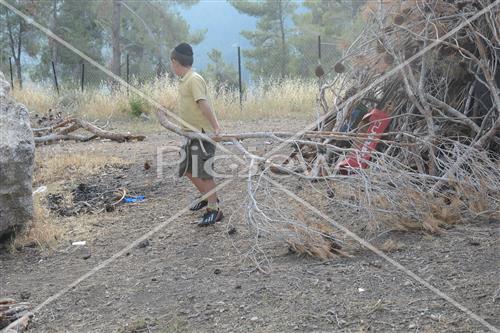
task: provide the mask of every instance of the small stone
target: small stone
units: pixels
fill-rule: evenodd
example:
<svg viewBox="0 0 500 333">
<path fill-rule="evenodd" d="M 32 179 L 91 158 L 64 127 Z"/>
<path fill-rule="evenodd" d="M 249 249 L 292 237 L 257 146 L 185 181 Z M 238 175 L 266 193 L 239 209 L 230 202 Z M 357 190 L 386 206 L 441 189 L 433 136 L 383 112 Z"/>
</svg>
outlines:
<svg viewBox="0 0 500 333">
<path fill-rule="evenodd" d="M 228 235 L 233 235 L 237 233 L 237 231 L 235 227 L 231 227 L 228 231 L 228 233 L 227 231 Z"/>
<path fill-rule="evenodd" d="M 145 248 L 149 246 L 150 244 L 149 239 L 148 241 L 147 239 L 142 241 L 138 244 L 138 248 Z"/>
<path fill-rule="evenodd" d="M 154 277 L 150 280 L 154 282 L 158 281 L 156 277 Z"/>
<path fill-rule="evenodd" d="M 82 256 L 82 259 L 86 260 L 90 258 L 91 257 L 91 253 L 88 249 L 88 251 L 85 251 Z"/>
<path fill-rule="evenodd" d="M 20 294 L 21 299 L 23 300 L 27 300 L 31 297 L 31 293 L 28 291 L 22 291 Z"/>
<path fill-rule="evenodd" d="M 237 285 L 236 284 L 235 289 L 240 289 L 243 287 L 241 285 Z"/>
<path fill-rule="evenodd" d="M 250 318 L 250 321 L 257 321 L 258 319 L 258 317 L 256 316 L 254 316 Z"/>
<path fill-rule="evenodd" d="M 408 327 L 410 329 L 412 329 L 416 327 L 416 324 L 414 323 L 410 323 Z"/>
<path fill-rule="evenodd" d="M 480 242 L 478 240 L 474 239 L 470 239 L 469 242 L 470 245 L 475 246 L 479 246 L 480 244 Z"/>
<path fill-rule="evenodd" d="M 441 317 L 440 315 L 436 314 L 432 314 L 430 315 L 431 319 L 432 319 L 436 321 L 439 321 Z"/>
<path fill-rule="evenodd" d="M 222 272 L 221 269 L 217 268 L 214 270 L 214 274 L 218 275 L 219 274 Z"/>
<path fill-rule="evenodd" d="M 330 282 L 333 280 L 329 277 L 328 277 L 325 279 L 329 282 Z"/>
</svg>

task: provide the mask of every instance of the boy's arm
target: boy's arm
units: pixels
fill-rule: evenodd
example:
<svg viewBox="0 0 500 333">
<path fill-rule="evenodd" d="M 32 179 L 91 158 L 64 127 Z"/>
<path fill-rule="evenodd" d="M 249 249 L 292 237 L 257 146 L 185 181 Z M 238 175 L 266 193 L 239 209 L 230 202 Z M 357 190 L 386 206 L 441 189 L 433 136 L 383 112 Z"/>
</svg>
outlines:
<svg viewBox="0 0 500 333">
<path fill-rule="evenodd" d="M 197 101 L 198 106 L 200 109 L 204 117 L 206 117 L 212 126 L 213 127 L 215 136 L 219 136 L 221 129 L 215 114 L 212 109 L 210 105 L 206 99 L 201 99 Z"/>
</svg>

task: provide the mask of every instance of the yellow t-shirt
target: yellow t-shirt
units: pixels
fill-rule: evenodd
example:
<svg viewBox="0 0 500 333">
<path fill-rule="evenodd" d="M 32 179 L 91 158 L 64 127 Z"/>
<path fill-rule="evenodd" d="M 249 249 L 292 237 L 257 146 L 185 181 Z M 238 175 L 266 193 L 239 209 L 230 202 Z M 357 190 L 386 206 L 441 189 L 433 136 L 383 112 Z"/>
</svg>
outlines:
<svg viewBox="0 0 500 333">
<path fill-rule="evenodd" d="M 198 131 L 213 132 L 213 128 L 209 121 L 203 114 L 197 103 L 197 101 L 204 99 L 208 101 L 208 94 L 207 85 L 203 77 L 194 71 L 190 70 L 181 78 L 179 86 L 179 112 L 180 118 L 191 125 Z M 185 124 L 181 124 L 182 129 L 188 131 L 193 131 L 189 128 Z"/>
</svg>

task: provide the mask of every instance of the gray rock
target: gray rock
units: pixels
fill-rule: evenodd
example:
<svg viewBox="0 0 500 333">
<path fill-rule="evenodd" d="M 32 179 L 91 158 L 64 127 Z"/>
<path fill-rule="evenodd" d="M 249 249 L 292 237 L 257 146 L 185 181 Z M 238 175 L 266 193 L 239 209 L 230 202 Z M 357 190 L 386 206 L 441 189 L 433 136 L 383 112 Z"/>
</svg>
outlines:
<svg viewBox="0 0 500 333">
<path fill-rule="evenodd" d="M 32 178 L 35 146 L 28 112 L 24 106 L 16 102 L 10 95 L 10 85 L 0 71 L 0 240 L 7 234 L 22 229 L 30 223 L 33 217 Z"/>
</svg>

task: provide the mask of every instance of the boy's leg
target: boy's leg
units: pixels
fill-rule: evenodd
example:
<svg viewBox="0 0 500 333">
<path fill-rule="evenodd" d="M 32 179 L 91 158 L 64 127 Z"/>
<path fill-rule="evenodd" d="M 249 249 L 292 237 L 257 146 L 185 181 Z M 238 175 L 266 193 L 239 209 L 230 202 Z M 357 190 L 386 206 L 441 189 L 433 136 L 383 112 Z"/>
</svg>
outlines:
<svg viewBox="0 0 500 333">
<path fill-rule="evenodd" d="M 204 191 L 204 187 L 202 182 L 202 179 L 191 176 L 193 175 L 189 172 L 186 172 L 185 174 L 187 178 L 191 181 L 202 195 L 203 195 L 207 192 Z"/>
<path fill-rule="evenodd" d="M 215 181 L 212 179 L 202 179 L 204 190 L 205 188 L 205 193 L 207 193 L 213 191 L 207 198 L 209 207 L 215 205 L 217 205 L 218 200 L 216 192 L 212 190 L 214 190 L 216 187 Z"/>
<path fill-rule="evenodd" d="M 216 188 L 216 185 L 213 179 L 203 179 L 195 177 L 193 177 L 191 173 L 186 173 L 186 175 L 195 186 L 202 195 L 203 195 L 211 191 Z M 209 195 L 207 199 L 208 203 L 216 204 L 217 202 L 217 195 L 214 191 L 213 193 Z"/>
</svg>

